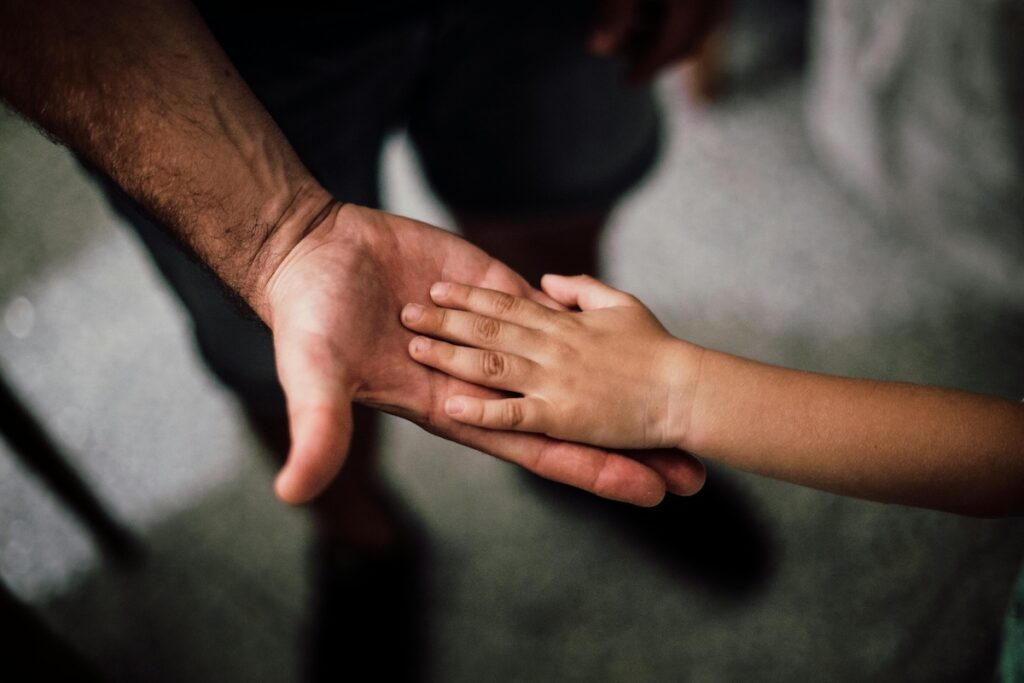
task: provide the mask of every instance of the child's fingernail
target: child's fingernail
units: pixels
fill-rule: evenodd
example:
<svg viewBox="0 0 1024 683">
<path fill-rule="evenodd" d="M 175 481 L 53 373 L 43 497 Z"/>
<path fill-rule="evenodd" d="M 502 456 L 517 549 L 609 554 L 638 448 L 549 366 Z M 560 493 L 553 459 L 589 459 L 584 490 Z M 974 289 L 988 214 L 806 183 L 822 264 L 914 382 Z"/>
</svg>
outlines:
<svg viewBox="0 0 1024 683">
<path fill-rule="evenodd" d="M 450 286 L 449 283 L 440 282 L 435 284 L 431 287 L 430 292 L 432 297 L 438 298 L 446 296 L 450 290 Z"/>
<path fill-rule="evenodd" d="M 458 398 L 449 398 L 445 404 L 445 410 L 450 415 L 457 415 L 462 413 L 465 407 L 463 401 Z"/>
<path fill-rule="evenodd" d="M 430 341 L 426 338 L 422 337 L 416 337 L 412 343 L 412 349 L 414 353 L 421 354 L 427 351 L 430 345 Z"/>
<path fill-rule="evenodd" d="M 404 308 L 402 313 L 403 321 L 410 323 L 415 323 L 421 319 L 425 310 L 423 306 L 416 304 L 407 304 Z"/>
</svg>

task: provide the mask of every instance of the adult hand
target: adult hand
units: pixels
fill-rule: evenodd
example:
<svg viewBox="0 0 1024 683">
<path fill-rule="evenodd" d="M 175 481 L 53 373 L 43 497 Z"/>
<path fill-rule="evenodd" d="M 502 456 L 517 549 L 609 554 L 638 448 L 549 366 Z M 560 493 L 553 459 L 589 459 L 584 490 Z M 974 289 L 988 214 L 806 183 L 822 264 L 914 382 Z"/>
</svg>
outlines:
<svg viewBox="0 0 1024 683">
<path fill-rule="evenodd" d="M 722 13 L 723 0 L 602 0 L 599 5 L 597 16 L 590 38 L 590 48 L 594 53 L 604 55 L 622 54 L 629 62 L 628 78 L 631 82 L 642 83 L 650 80 L 660 69 L 695 52 Z"/>
<path fill-rule="evenodd" d="M 473 383 L 521 395 L 514 398 L 485 399 L 455 396 L 446 403 L 446 411 L 458 421 L 483 427 L 542 433 L 552 437 L 612 448 L 682 448 L 690 420 L 704 349 L 673 337 L 638 299 L 587 276 L 543 276 L 543 290 L 561 304 L 580 308 L 579 312 L 553 310 L 526 299 L 456 283 L 437 283 L 430 291 L 435 306 L 410 305 L 403 314 L 404 325 L 426 336 L 414 338 L 409 351 L 418 362 Z"/>
<path fill-rule="evenodd" d="M 109 176 L 235 290 L 273 330 L 280 378 L 288 399 L 293 445 L 276 490 L 289 502 L 307 501 L 323 488 L 342 464 L 351 428 L 350 401 L 358 400 L 410 418 L 432 431 L 522 465 L 542 475 L 612 497 L 650 506 L 663 496 L 666 481 L 652 469 L 619 455 L 541 438 L 487 432 L 455 424 L 444 416 L 441 406 L 456 384 L 408 359 L 406 344 L 412 335 L 399 326 L 401 304 L 426 298 L 430 283 L 452 279 L 538 297 L 519 277 L 464 241 L 429 226 L 333 201 L 309 174 L 274 121 L 251 92 L 191 3 L 184 0 L 104 0 L 99 23 L 95 3 L 35 0 L 31 2 L 0 2 L 0 96 Z M 674 491 L 696 490 L 704 478 L 696 462 L 686 472 L 665 475 Z M 462 384 L 460 394 L 475 390 Z"/>
<path fill-rule="evenodd" d="M 286 502 L 299 503 L 311 499 L 329 483 L 343 463 L 352 426 L 350 404 L 357 401 L 412 420 L 432 432 L 522 466 L 535 473 L 610 498 L 642 505 L 657 505 L 668 488 L 675 493 L 694 493 L 703 484 L 704 470 L 699 461 L 648 455 L 644 464 L 626 456 L 533 434 L 487 430 L 455 422 L 443 412 L 446 399 L 457 394 L 494 398 L 501 394 L 450 377 L 413 361 L 406 350 L 413 335 L 400 324 L 400 311 L 406 302 L 428 303 L 430 284 L 441 280 L 458 281 L 522 296 L 550 305 L 557 305 L 501 263 L 456 236 L 425 224 L 353 205 L 334 205 L 314 228 L 302 236 L 274 270 L 265 287 L 266 318 L 273 331 L 279 376 L 287 397 L 293 447 L 275 485 L 277 493 Z"/>
</svg>

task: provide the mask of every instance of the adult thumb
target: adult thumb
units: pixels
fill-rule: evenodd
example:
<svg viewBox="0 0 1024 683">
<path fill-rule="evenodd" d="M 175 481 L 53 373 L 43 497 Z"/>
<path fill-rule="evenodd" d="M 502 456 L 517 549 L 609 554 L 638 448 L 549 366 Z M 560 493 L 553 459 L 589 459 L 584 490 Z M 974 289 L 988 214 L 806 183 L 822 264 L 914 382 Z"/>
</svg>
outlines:
<svg viewBox="0 0 1024 683">
<path fill-rule="evenodd" d="M 295 343 L 285 338 L 277 344 L 276 351 L 279 377 L 286 396 L 291 443 L 287 459 L 274 484 L 275 493 L 284 502 L 295 505 L 306 503 L 323 491 L 337 475 L 345 461 L 353 428 L 351 404 L 352 396 L 335 363 L 314 339 Z"/>
<path fill-rule="evenodd" d="M 289 424 L 292 437 L 292 442 L 285 464 L 276 478 L 274 485 L 275 493 L 283 502 L 298 505 L 308 502 L 321 493 L 337 475 L 345 461 L 352 431 L 351 403 L 345 402 L 342 407 L 320 406 L 289 409 Z"/>
</svg>

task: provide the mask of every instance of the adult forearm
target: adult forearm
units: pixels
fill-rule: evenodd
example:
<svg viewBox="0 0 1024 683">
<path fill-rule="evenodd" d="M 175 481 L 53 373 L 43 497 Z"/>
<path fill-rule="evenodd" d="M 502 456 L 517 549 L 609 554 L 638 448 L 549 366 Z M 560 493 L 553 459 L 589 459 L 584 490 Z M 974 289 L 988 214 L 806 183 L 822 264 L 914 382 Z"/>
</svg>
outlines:
<svg viewBox="0 0 1024 683">
<path fill-rule="evenodd" d="M 0 97 L 107 174 L 191 248 L 262 315 L 267 315 L 262 289 L 277 263 L 297 238 L 330 206 L 330 197 L 309 175 L 268 113 L 250 91 L 190 3 L 173 0 L 106 0 L 94 2 L 32 0 L 0 2 Z"/>
<path fill-rule="evenodd" d="M 705 356 L 684 449 L 744 470 L 844 495 L 980 515 L 1024 514 L 1024 406 L 1011 401 L 959 391 L 899 383 L 848 379 L 783 369 L 708 350 Z"/>
</svg>

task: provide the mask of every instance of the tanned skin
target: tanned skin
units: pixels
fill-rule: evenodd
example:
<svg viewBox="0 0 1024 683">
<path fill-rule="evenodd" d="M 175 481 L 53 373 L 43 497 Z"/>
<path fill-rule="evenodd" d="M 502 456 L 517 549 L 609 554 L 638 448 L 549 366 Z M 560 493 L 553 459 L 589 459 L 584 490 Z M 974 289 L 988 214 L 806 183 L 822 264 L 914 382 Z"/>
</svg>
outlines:
<svg viewBox="0 0 1024 683">
<path fill-rule="evenodd" d="M 458 237 L 425 224 L 350 204 L 329 195 L 309 174 L 267 112 L 249 90 L 191 4 L 175 0 L 100 0 L 88 3 L 54 0 L 0 1 L 0 97 L 109 176 L 240 295 L 273 332 L 278 373 L 287 397 L 292 446 L 275 486 L 280 498 L 296 504 L 313 498 L 328 485 L 344 461 L 351 430 L 353 400 L 409 418 L 433 432 L 520 465 L 536 473 L 611 498 L 643 505 L 657 504 L 667 490 L 690 494 L 703 484 L 704 470 L 694 458 L 662 451 L 640 461 L 608 451 L 531 434 L 485 430 L 453 420 L 442 408 L 446 399 L 456 394 L 496 397 L 493 391 L 473 386 L 414 362 L 405 352 L 411 334 L 400 325 L 399 312 L 405 301 L 426 301 L 431 282 L 457 280 L 558 306 L 508 268 Z"/>
</svg>

